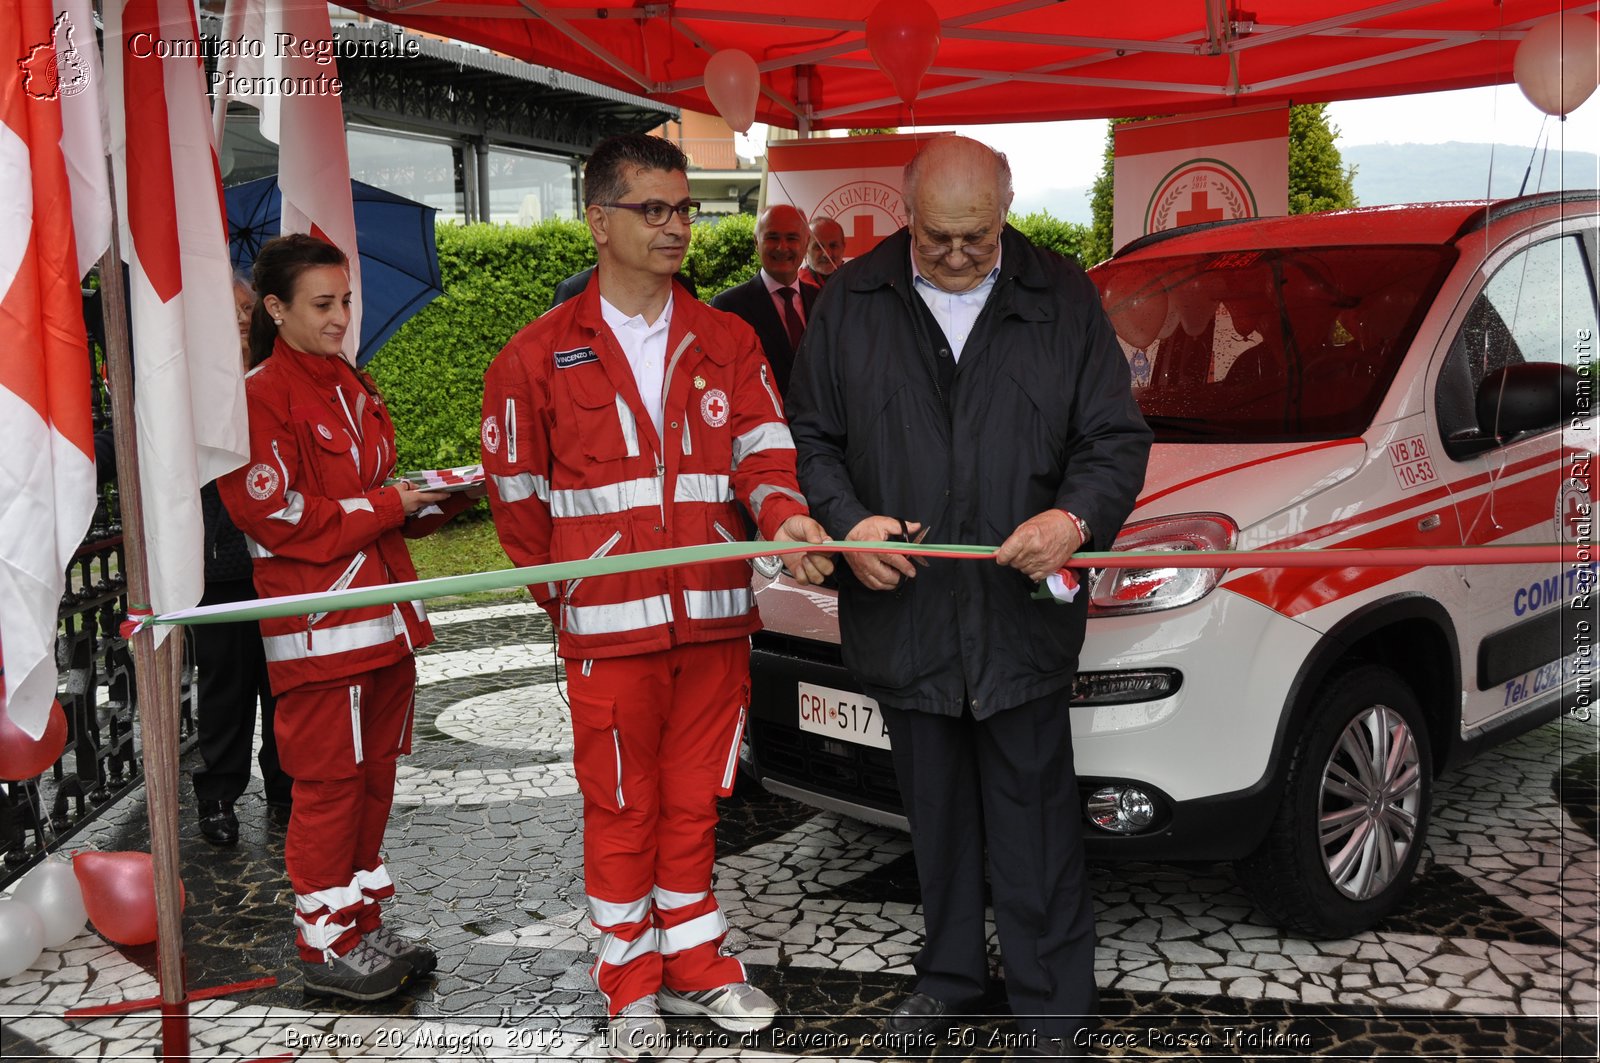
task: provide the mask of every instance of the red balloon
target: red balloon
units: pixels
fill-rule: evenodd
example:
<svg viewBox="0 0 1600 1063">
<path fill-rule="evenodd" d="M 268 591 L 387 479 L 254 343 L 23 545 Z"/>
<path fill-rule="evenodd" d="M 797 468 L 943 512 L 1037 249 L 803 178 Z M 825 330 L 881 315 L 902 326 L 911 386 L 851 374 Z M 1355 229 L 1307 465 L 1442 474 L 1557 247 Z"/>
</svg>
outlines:
<svg viewBox="0 0 1600 1063">
<path fill-rule="evenodd" d="M 51 767 L 60 756 L 65 746 L 67 729 L 65 716 L 59 701 L 53 701 L 43 735 L 37 739 L 31 738 L 16 725 L 5 711 L 5 704 L 0 701 L 0 778 L 9 781 L 20 781 L 34 778 Z"/>
<path fill-rule="evenodd" d="M 880 0 L 866 19 L 866 37 L 869 50 L 874 60 L 892 82 L 899 97 L 908 105 L 916 99 L 922 79 L 936 57 L 940 41 L 940 23 L 937 14 L 924 0 Z"/>
<path fill-rule="evenodd" d="M 92 852 L 77 853 L 73 858 L 73 868 L 79 882 L 86 911 L 95 930 L 108 940 L 122 945 L 144 945 L 157 939 L 157 914 L 152 856 L 143 852 Z M 185 894 L 180 881 L 180 910 L 184 905 Z"/>
</svg>

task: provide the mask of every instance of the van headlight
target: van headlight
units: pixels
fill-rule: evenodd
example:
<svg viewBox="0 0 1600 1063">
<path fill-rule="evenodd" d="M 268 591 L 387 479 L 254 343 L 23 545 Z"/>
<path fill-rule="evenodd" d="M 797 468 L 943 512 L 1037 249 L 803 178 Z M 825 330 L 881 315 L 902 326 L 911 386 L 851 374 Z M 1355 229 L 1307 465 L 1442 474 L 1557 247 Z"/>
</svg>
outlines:
<svg viewBox="0 0 1600 1063">
<path fill-rule="evenodd" d="M 1227 568 L 1181 568 L 1152 565 L 1132 568 L 1090 570 L 1089 614 L 1102 616 L 1144 613 L 1174 608 L 1201 600 L 1217 586 Z M 1158 518 L 1126 525 L 1112 546 L 1115 551 L 1188 551 L 1232 549 L 1238 526 L 1225 515 L 1202 513 Z"/>
</svg>

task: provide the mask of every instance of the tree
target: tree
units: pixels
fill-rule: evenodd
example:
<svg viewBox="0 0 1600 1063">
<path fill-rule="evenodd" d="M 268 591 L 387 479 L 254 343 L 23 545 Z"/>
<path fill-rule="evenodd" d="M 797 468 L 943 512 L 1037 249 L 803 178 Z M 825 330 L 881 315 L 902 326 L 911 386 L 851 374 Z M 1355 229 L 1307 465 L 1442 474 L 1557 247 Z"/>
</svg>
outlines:
<svg viewBox="0 0 1600 1063">
<path fill-rule="evenodd" d="M 1288 203 L 1291 215 L 1356 206 L 1357 202 L 1353 187 L 1355 167 L 1345 167 L 1335 143 L 1339 131 L 1327 120 L 1327 104 L 1292 105 L 1289 118 Z M 1084 248 L 1087 261 L 1093 263 L 1109 257 L 1112 251 L 1114 128 L 1122 123 L 1146 119 L 1112 119 L 1107 130 L 1102 169 L 1092 186 L 1091 201 L 1092 223 L 1089 243 Z"/>
</svg>

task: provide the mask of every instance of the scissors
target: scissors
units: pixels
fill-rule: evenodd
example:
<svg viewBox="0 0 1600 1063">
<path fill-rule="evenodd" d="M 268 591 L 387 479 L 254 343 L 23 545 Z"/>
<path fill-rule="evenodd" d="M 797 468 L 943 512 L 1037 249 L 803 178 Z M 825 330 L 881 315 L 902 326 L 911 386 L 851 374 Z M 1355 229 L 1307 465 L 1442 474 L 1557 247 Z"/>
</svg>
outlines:
<svg viewBox="0 0 1600 1063">
<path fill-rule="evenodd" d="M 904 518 L 899 518 L 901 529 L 899 535 L 890 537 L 891 541 L 895 540 L 902 541 L 910 545 L 917 545 L 922 543 L 928 534 L 929 528 L 926 524 L 914 535 L 910 532 L 908 523 Z M 928 561 L 924 557 L 912 555 L 911 560 L 919 566 L 925 568 L 929 567 Z"/>
</svg>

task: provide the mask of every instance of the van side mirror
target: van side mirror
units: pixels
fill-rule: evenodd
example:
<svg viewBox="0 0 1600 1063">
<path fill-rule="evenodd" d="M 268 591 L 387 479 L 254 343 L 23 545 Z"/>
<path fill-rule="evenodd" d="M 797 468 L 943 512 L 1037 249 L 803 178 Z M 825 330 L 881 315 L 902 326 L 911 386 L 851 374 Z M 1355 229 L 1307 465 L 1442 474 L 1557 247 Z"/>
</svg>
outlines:
<svg viewBox="0 0 1600 1063">
<path fill-rule="evenodd" d="M 1478 430 L 1454 435 L 1450 441 L 1452 452 L 1467 454 L 1481 453 L 1525 433 L 1549 430 L 1562 424 L 1566 412 L 1576 408 L 1579 373 L 1572 367 L 1550 361 L 1508 365 L 1492 371 L 1477 388 L 1475 407 Z"/>
</svg>

